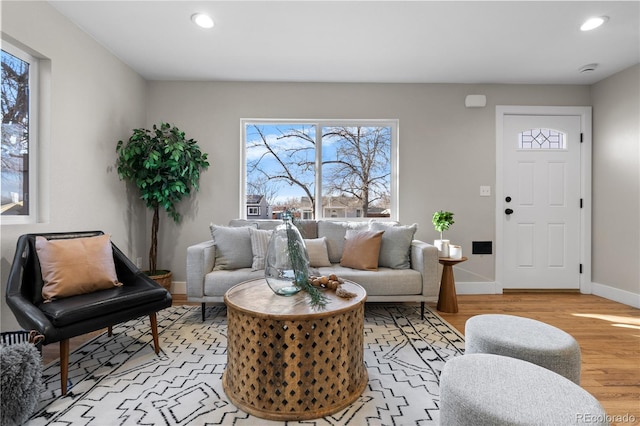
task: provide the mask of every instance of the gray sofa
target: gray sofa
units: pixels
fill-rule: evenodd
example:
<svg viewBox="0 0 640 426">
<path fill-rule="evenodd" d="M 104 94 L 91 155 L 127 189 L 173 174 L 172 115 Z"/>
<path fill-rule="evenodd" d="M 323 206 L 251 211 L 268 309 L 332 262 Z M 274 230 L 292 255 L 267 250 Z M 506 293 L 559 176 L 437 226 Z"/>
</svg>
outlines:
<svg viewBox="0 0 640 426">
<path fill-rule="evenodd" d="M 341 278 L 353 281 L 365 288 L 368 302 L 420 302 L 423 315 L 425 301 L 436 301 L 439 293 L 440 273 L 437 247 L 412 238 L 417 226 L 402 226 L 394 222 L 349 222 L 302 220 L 296 224 L 304 239 L 326 242 L 328 262 L 326 266 L 312 267 L 312 273 L 323 275 L 335 274 Z M 237 219 L 231 221 L 228 227 L 211 225 L 212 233 L 216 238 L 190 246 L 187 250 L 187 301 L 202 303 L 202 317 L 204 321 L 206 303 L 222 303 L 225 292 L 238 283 L 264 276 L 264 266 L 256 263 L 256 248 L 254 239 L 253 251 L 251 238 L 259 233 L 252 230 L 271 230 L 282 222 L 278 220 L 247 220 Z M 384 230 L 380 252 L 378 271 L 349 268 L 340 265 L 345 236 L 348 230 Z M 405 263 L 398 261 L 398 256 L 407 258 Z"/>
</svg>

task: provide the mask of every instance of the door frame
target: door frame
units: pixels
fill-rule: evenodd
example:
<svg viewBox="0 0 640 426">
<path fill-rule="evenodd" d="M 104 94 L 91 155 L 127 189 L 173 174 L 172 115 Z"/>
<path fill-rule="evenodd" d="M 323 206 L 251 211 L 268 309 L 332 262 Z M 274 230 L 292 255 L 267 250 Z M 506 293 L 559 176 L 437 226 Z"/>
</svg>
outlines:
<svg viewBox="0 0 640 426">
<path fill-rule="evenodd" d="M 496 105 L 496 146 L 495 223 L 496 230 L 495 269 L 496 289 L 498 293 L 502 293 L 503 288 L 504 258 L 502 249 L 504 241 L 503 217 L 502 213 L 504 196 L 503 181 L 504 174 L 503 165 L 503 133 L 504 117 L 511 115 L 580 116 L 582 137 L 580 161 L 580 196 L 583 202 L 580 212 L 580 251 L 579 260 L 582 267 L 582 272 L 579 276 L 579 285 L 581 294 L 592 294 L 591 269 L 591 259 L 592 175 L 592 106 L 540 106 Z"/>
</svg>

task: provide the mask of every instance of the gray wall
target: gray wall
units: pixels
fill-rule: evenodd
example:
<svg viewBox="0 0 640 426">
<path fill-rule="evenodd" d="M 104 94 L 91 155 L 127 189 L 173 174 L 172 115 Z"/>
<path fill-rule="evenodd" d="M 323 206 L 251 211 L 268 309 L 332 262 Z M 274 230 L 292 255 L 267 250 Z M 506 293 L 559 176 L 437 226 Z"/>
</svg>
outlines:
<svg viewBox="0 0 640 426">
<path fill-rule="evenodd" d="M 212 165 L 202 176 L 201 192 L 182 204 L 183 222 L 176 226 L 163 214 L 161 226 L 159 264 L 174 271 L 176 281 L 185 281 L 185 256 L 187 246 L 210 238 L 208 227 L 210 222 L 222 224 L 239 215 L 240 118 L 385 118 L 400 119 L 400 220 L 404 223 L 419 223 L 418 238 L 430 241 L 438 237 L 429 220 L 433 212 L 440 209 L 455 211 L 456 223 L 446 235 L 469 253 L 472 240 L 495 240 L 495 198 L 479 196 L 479 185 L 495 185 L 495 105 L 594 105 L 594 168 L 593 281 L 638 295 L 639 253 L 638 102 L 638 66 L 592 86 L 473 85 L 450 84 L 309 84 L 186 82 L 147 82 L 44 2 L 2 2 L 2 35 L 21 42 L 48 60 L 49 95 L 44 100 L 49 115 L 43 116 L 43 156 L 41 167 L 46 205 L 42 224 L 1 226 L 2 330 L 16 329 L 15 322 L 4 301 L 4 289 L 18 236 L 23 233 L 91 229 L 102 229 L 112 234 L 114 242 L 132 258 L 147 256 L 149 213 L 117 177 L 114 168 L 116 140 L 127 138 L 134 127 L 149 126 L 163 119 L 177 125 L 200 143 L 205 152 L 209 152 Z M 455 273 L 458 282 L 494 281 L 494 256 L 473 256 Z M 466 109 L 463 104 L 466 94 L 485 94 L 489 103 L 482 109 Z M 614 206 L 624 206 L 613 222 L 608 217 Z M 622 243 L 627 254 L 622 258 L 614 256 Z"/>
<path fill-rule="evenodd" d="M 184 281 L 186 249 L 188 245 L 209 239 L 208 223 L 225 224 L 240 214 L 240 118 L 390 118 L 399 120 L 399 172 L 400 188 L 399 201 L 400 221 L 404 223 L 419 223 L 417 238 L 432 242 L 438 235 L 430 222 L 434 211 L 444 209 L 454 211 L 456 224 L 445 235 L 454 242 L 462 244 L 464 253 L 471 253 L 471 240 L 495 240 L 495 198 L 479 196 L 479 185 L 495 185 L 495 106 L 502 104 L 529 105 L 590 105 L 589 86 L 488 85 L 436 84 L 334 84 L 266 83 L 176 82 L 153 81 L 149 85 L 148 126 L 163 119 L 173 122 L 199 142 L 204 151 L 209 153 L 212 166 L 202 175 L 201 192 L 181 208 L 187 214 L 181 225 L 174 225 L 164 216 L 162 220 L 159 253 L 159 266 L 168 265 L 174 272 L 176 281 Z M 456 281 L 494 281 L 494 256 L 469 256 L 470 260 L 456 270 Z M 473 93 L 486 94 L 487 107 L 470 109 L 464 106 L 465 96 Z"/>
<path fill-rule="evenodd" d="M 640 65 L 636 65 L 592 86 L 591 91 L 594 136 L 593 141 L 593 259 L 592 278 L 593 282 L 635 294 L 636 304 L 640 297 L 640 223 Z M 606 288 L 602 293 L 606 296 Z"/>
<path fill-rule="evenodd" d="M 114 169 L 116 141 L 128 137 L 132 128 L 144 125 L 146 118 L 146 102 L 147 82 L 56 11 L 46 2 L 22 2 L 2 1 L 2 36 L 19 41 L 33 50 L 36 56 L 48 59 L 44 72 L 49 90 L 43 101 L 46 114 L 41 116 L 41 148 L 44 154 L 38 167 L 42 178 L 45 206 L 42 223 L 27 225 L 2 225 L 1 230 L 1 330 L 17 329 L 14 318 L 6 304 L 4 294 L 10 265 L 13 259 L 17 237 L 23 233 L 99 229 L 112 234 L 113 241 L 127 254 L 139 257 L 146 249 L 145 219 L 144 211 L 137 202 L 129 202 L 125 184 L 120 182 Z"/>
</svg>

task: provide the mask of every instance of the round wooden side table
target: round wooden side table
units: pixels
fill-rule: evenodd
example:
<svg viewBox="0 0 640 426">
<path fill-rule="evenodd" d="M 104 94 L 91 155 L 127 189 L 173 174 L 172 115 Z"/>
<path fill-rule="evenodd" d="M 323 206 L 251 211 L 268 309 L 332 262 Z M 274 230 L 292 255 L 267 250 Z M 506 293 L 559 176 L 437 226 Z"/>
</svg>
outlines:
<svg viewBox="0 0 640 426">
<path fill-rule="evenodd" d="M 224 297 L 227 308 L 228 330 L 227 366 L 223 375 L 223 388 L 230 401 L 242 410 L 258 417 L 274 420 L 299 420 L 320 418 L 341 410 L 355 401 L 362 393 L 368 382 L 368 375 L 363 361 L 364 343 L 364 306 L 366 291 L 358 284 L 348 281 L 343 284 L 346 290 L 355 293 L 356 297 L 349 299 L 340 298 L 332 291 L 324 292 L 329 300 L 325 309 L 313 309 L 308 302 L 308 296 L 304 291 L 288 297 L 274 294 L 262 278 L 238 284 L 227 291 Z"/>
<path fill-rule="evenodd" d="M 439 258 L 439 263 L 443 265 L 443 269 L 437 305 L 437 310 L 448 313 L 458 313 L 458 307 L 453 268 L 457 264 L 466 261 L 468 257 L 463 257 L 459 259 L 445 258 Z"/>
</svg>

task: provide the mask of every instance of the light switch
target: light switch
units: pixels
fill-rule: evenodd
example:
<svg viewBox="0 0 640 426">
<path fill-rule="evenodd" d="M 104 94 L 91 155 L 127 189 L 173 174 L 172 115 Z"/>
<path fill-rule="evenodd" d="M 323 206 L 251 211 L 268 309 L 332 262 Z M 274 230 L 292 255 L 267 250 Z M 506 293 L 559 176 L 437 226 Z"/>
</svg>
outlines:
<svg viewBox="0 0 640 426">
<path fill-rule="evenodd" d="M 489 186 L 480 186 L 480 196 L 485 197 L 491 196 L 491 187 Z"/>
</svg>

